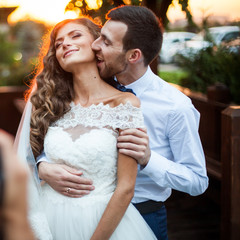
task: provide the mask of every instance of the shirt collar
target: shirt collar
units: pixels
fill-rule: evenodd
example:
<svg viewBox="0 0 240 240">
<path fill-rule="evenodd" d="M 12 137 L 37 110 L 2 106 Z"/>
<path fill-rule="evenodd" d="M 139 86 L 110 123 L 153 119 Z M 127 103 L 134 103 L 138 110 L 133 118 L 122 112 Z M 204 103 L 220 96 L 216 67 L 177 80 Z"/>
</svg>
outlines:
<svg viewBox="0 0 240 240">
<path fill-rule="evenodd" d="M 127 85 L 124 87 L 130 88 L 134 91 L 137 97 L 139 97 L 151 83 L 154 77 L 154 74 L 151 69 L 149 65 L 147 69 L 147 70 L 142 77 L 141 77 L 137 80 L 128 85 Z"/>
</svg>

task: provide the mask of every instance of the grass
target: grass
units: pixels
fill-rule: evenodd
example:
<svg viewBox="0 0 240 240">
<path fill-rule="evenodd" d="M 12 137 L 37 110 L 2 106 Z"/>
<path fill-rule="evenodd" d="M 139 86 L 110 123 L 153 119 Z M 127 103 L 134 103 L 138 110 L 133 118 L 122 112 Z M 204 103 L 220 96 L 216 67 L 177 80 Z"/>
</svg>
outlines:
<svg viewBox="0 0 240 240">
<path fill-rule="evenodd" d="M 186 78 L 188 75 L 188 73 L 182 70 L 177 70 L 175 71 L 162 71 L 158 72 L 158 75 L 164 80 L 168 82 L 176 84 L 181 85 L 181 79 Z"/>
</svg>

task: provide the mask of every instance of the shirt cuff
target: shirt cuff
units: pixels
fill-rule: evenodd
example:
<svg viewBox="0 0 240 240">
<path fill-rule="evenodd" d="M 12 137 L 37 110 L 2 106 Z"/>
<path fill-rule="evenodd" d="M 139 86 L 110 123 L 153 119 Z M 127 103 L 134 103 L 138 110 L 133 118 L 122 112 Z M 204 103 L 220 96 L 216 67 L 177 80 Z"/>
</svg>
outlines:
<svg viewBox="0 0 240 240">
<path fill-rule="evenodd" d="M 165 176 L 163 175 L 166 173 L 166 169 L 168 169 L 168 166 L 170 161 L 164 157 L 153 151 L 151 151 L 151 155 L 150 159 L 148 163 L 145 167 L 141 169 L 141 173 L 145 174 L 152 178 L 156 178 L 157 177 L 158 179 Z"/>
<path fill-rule="evenodd" d="M 37 157 L 37 164 L 38 166 L 40 162 L 46 162 L 50 163 L 50 160 L 47 158 L 45 153 L 43 152 L 42 154 Z"/>
</svg>

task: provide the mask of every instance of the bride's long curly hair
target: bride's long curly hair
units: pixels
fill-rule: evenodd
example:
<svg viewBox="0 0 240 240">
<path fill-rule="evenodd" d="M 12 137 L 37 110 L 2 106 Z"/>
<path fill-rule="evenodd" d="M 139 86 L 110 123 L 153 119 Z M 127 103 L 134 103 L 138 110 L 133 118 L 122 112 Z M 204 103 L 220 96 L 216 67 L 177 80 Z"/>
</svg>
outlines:
<svg viewBox="0 0 240 240">
<path fill-rule="evenodd" d="M 89 32 L 93 35 L 94 39 L 98 38 L 100 34 L 100 26 L 96 24 L 88 18 L 84 17 L 82 18 L 64 20 L 56 25 L 51 32 L 48 40 L 44 43 L 39 56 L 40 61 L 38 73 L 33 81 L 32 80 L 31 86 L 27 94 L 27 98 L 31 94 L 30 100 L 33 106 L 33 110 L 30 125 L 31 130 L 30 135 L 30 142 L 34 156 L 36 157 L 43 151 L 43 146 L 44 138 L 51 123 L 55 122 L 57 120 L 70 110 L 69 104 L 74 99 L 73 82 L 72 74 L 63 70 L 59 64 L 56 57 L 55 42 L 56 35 L 61 28 L 68 23 L 72 22 L 81 24 L 88 28 Z"/>
</svg>

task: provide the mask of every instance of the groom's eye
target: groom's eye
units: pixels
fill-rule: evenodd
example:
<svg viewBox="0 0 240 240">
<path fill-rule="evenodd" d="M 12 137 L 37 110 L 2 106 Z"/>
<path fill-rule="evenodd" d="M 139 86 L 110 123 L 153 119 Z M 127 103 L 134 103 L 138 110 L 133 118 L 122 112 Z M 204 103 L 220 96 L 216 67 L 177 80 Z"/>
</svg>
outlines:
<svg viewBox="0 0 240 240">
<path fill-rule="evenodd" d="M 105 38 L 104 41 L 103 41 L 106 46 L 107 46 L 111 45 L 111 41 L 109 39 Z"/>
<path fill-rule="evenodd" d="M 106 40 L 105 39 L 104 43 L 107 47 L 109 44 L 110 43 Z"/>
<path fill-rule="evenodd" d="M 111 44 L 111 40 L 110 42 L 109 39 L 104 35 L 101 36 L 101 37 L 104 44 L 104 45 L 109 46 Z"/>
</svg>

